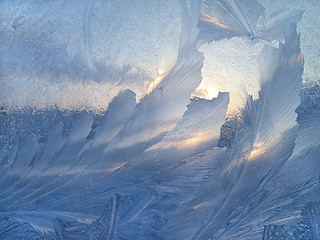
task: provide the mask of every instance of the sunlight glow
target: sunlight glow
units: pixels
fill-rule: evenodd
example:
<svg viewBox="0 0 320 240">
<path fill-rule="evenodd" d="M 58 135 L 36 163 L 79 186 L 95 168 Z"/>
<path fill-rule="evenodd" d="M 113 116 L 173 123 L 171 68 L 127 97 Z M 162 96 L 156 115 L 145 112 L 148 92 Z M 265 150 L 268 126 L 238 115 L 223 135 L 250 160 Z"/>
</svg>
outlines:
<svg viewBox="0 0 320 240">
<path fill-rule="evenodd" d="M 249 159 L 252 160 L 253 160 L 258 157 L 265 153 L 266 149 L 265 150 L 265 146 L 263 142 L 258 142 L 253 145 L 253 149 L 250 151 L 249 155 Z"/>
<path fill-rule="evenodd" d="M 120 164 L 116 166 L 111 168 L 104 169 L 101 171 L 111 173 L 121 168 L 129 162 L 123 162 L 125 163 L 120 163 Z"/>
<path fill-rule="evenodd" d="M 165 75 L 165 70 L 163 69 L 158 69 L 157 71 L 157 75 L 154 81 L 151 82 L 146 93 L 149 95 L 161 82 L 163 79 Z"/>
<path fill-rule="evenodd" d="M 209 202 L 204 202 L 202 203 L 201 203 L 197 205 L 192 207 L 192 209 L 196 210 L 197 209 L 198 209 L 203 206 L 207 204 Z"/>
<path fill-rule="evenodd" d="M 219 21 L 218 19 L 212 16 L 210 16 L 206 14 L 205 15 L 200 17 L 201 20 L 204 21 L 209 22 L 213 24 L 218 26 L 219 27 L 223 29 L 232 30 L 230 31 L 234 30 L 220 22 Z"/>
<path fill-rule="evenodd" d="M 216 89 L 209 86 L 205 86 L 204 84 L 200 84 L 198 88 L 196 88 L 194 92 L 191 94 L 190 99 L 201 98 L 201 99 L 212 100 L 213 98 L 217 98 L 219 94 L 219 90 Z"/>
<path fill-rule="evenodd" d="M 176 143 L 177 145 L 177 149 L 182 149 L 187 148 L 194 147 L 208 141 L 212 139 L 212 136 L 205 132 L 200 132 L 193 134 L 191 137 L 180 141 Z"/>
</svg>

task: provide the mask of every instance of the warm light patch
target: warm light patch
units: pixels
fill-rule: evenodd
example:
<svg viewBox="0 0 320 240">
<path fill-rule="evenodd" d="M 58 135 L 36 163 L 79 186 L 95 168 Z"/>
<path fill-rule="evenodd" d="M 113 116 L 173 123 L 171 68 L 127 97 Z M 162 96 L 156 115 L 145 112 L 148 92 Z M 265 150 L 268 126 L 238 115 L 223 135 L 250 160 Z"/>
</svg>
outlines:
<svg viewBox="0 0 320 240">
<path fill-rule="evenodd" d="M 249 159 L 252 160 L 253 160 L 258 157 L 264 153 L 265 153 L 265 146 L 263 142 L 258 142 L 253 145 L 253 149 L 250 151 L 249 155 Z"/>
<path fill-rule="evenodd" d="M 210 140 L 211 138 L 212 140 L 212 136 L 211 136 L 205 132 L 200 132 L 193 134 L 191 137 L 180 141 L 176 143 L 177 145 L 177 149 L 180 149 L 194 147 Z"/>
<path fill-rule="evenodd" d="M 219 21 L 218 19 L 213 17 L 206 14 L 202 16 L 199 18 L 203 21 L 209 22 L 213 24 L 218 26 L 219 27 L 223 29 L 232 30 L 234 30 L 220 22 Z"/>
<path fill-rule="evenodd" d="M 204 203 L 201 203 L 197 205 L 192 207 L 192 209 L 196 210 L 197 209 L 198 209 L 203 206 L 207 204 L 207 202 L 202 202 Z"/>
<path fill-rule="evenodd" d="M 304 60 L 304 55 L 303 54 L 299 54 L 297 57 L 297 60 L 295 60 L 299 63 L 300 61 L 302 63 Z"/>
<path fill-rule="evenodd" d="M 211 132 L 199 132 L 191 134 L 190 137 L 182 139 L 182 140 L 165 141 L 164 143 L 159 143 L 149 148 L 147 151 L 158 149 L 162 149 L 175 148 L 179 150 L 186 150 L 184 149 L 195 147 L 210 141 L 214 139 L 219 137 L 219 135 L 216 135 L 210 131 Z"/>
<path fill-rule="evenodd" d="M 157 75 L 154 81 L 151 82 L 148 88 L 146 93 L 149 94 L 160 84 L 163 79 L 165 75 L 165 70 L 161 69 L 158 69 L 157 74 Z"/>
<path fill-rule="evenodd" d="M 105 172 L 109 172 L 110 173 L 115 171 L 121 168 L 129 162 L 126 162 L 122 163 L 114 167 L 102 170 Z"/>
<path fill-rule="evenodd" d="M 190 99 L 201 98 L 201 99 L 212 100 L 213 98 L 217 98 L 219 94 L 219 91 L 217 89 L 210 87 L 203 85 L 205 84 L 200 84 L 198 88 L 196 88 L 194 92 L 191 94 Z"/>
</svg>

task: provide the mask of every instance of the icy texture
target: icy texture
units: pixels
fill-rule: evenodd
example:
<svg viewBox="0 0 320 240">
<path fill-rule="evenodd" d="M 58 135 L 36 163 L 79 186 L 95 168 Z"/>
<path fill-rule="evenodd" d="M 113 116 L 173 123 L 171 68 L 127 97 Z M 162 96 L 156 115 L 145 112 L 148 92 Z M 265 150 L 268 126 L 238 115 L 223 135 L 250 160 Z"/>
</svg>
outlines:
<svg viewBox="0 0 320 240">
<path fill-rule="evenodd" d="M 310 1 L 288 0 L 277 0 L 273 1 L 265 0 L 259 0 L 265 7 L 273 10 L 282 8 L 289 9 L 296 9 L 305 10 L 301 21 L 297 23 L 298 27 L 297 29 L 301 36 L 301 49 L 304 54 L 306 63 L 304 69 L 303 78 L 303 82 L 305 86 L 312 85 L 315 81 L 319 86 L 320 76 L 320 72 L 319 57 L 320 47 L 318 43 L 318 39 L 320 38 L 320 30 L 319 26 L 320 18 L 319 14 L 320 8 L 320 4 L 315 0 Z"/>
<path fill-rule="evenodd" d="M 300 37 L 295 28 L 303 15 L 301 10 L 266 10 L 258 1 L 236 0 L 194 1 L 79 1 L 76 5 L 64 1 L 44 2 L 2 1 L 0 5 L 1 71 L 0 200 L 0 239 L 257 239 L 320 239 L 320 183 L 320 134 L 319 87 L 316 83 L 305 88 L 301 94 L 304 59 L 300 49 Z"/>
<path fill-rule="evenodd" d="M 180 43 L 182 22 L 180 5 L 178 1 L 163 2 L 153 1 L 146 3 L 139 1 L 92 1 L 80 0 L 76 5 L 71 2 L 57 1 L 49 3 L 45 1 L 1 1 L 0 6 L 0 31 L 1 81 L 2 89 L 0 97 L 2 104 L 18 107 L 42 107 L 54 106 L 64 109 L 100 109 L 105 110 L 112 98 L 118 94 L 119 90 L 128 88 L 136 92 L 138 101 L 142 96 L 157 73 L 157 69 L 170 70 L 177 60 Z"/>
<path fill-rule="evenodd" d="M 202 73 L 203 79 L 196 91 L 199 89 L 211 89 L 212 92 L 215 91 L 215 96 L 219 91 L 230 92 L 230 103 L 228 111 L 228 115 L 234 115 L 241 109 L 245 102 L 248 95 L 249 94 L 254 96 L 254 98 L 258 98 L 258 92 L 261 86 L 261 82 L 259 64 L 259 57 L 264 46 L 264 44 L 260 42 L 253 42 L 246 38 L 234 38 L 230 39 L 225 39 L 202 45 L 199 50 L 204 53 L 204 65 L 202 69 Z M 268 63 L 267 59 L 264 59 L 264 64 Z M 268 67 L 268 71 L 272 71 L 272 68 Z"/>
<path fill-rule="evenodd" d="M 245 35 L 250 37 L 252 39 L 258 38 L 269 39 L 277 38 L 283 32 L 284 24 L 287 22 L 292 22 L 297 23 L 302 18 L 302 11 L 295 10 L 284 12 L 284 10 L 280 10 L 270 11 L 265 9 L 261 4 L 256 1 L 242 0 L 243 1 L 229 0 L 224 1 L 222 0 L 215 1 L 201 1 L 201 9 L 199 26 L 201 30 L 200 38 L 202 38 L 208 41 L 213 40 L 219 40 L 227 37 L 228 38 Z"/>
</svg>

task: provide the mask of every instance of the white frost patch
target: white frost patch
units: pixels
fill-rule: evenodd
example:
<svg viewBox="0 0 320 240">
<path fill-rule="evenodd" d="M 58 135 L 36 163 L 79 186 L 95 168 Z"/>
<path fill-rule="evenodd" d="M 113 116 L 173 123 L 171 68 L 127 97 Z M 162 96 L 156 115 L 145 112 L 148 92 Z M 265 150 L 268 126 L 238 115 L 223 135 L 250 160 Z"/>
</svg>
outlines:
<svg viewBox="0 0 320 240">
<path fill-rule="evenodd" d="M 114 83 L 107 82 L 101 83 L 90 81 L 86 83 L 78 82 L 70 82 L 66 81 L 58 82 L 53 82 L 49 80 L 37 79 L 33 79 L 15 78 L 9 82 L 5 81 L 2 86 L 5 91 L 1 91 L 0 96 L 1 104 L 19 109 L 21 108 L 28 107 L 42 109 L 53 107 L 56 107 L 60 109 L 70 110 L 74 109 L 81 110 L 89 109 L 95 111 L 103 111 L 107 109 L 109 103 L 122 89 L 121 87 L 117 87 Z"/>
<path fill-rule="evenodd" d="M 95 111 L 107 108 L 110 101 L 119 89 L 130 89 L 136 93 L 137 101 L 160 82 L 158 69 L 170 70 L 176 65 L 180 44 L 182 19 L 180 1 L 162 1 L 154 0 L 146 2 L 138 0 L 128 1 L 111 1 L 97 0 L 95 1 L 78 1 L 76 6 L 72 3 L 55 1 L 49 3 L 44 7 L 41 3 L 14 1 L 0 3 L 0 96 L 0 104 L 12 107 L 34 107 L 39 108 L 55 106 L 65 109 L 89 109 Z"/>
<path fill-rule="evenodd" d="M 201 83 L 193 95 L 193 97 L 199 96 L 211 99 L 216 96 L 218 92 L 230 92 L 230 102 L 228 112 L 228 114 L 235 114 L 243 105 L 246 99 L 248 93 L 254 96 L 254 98 L 258 98 L 258 92 L 260 89 L 260 74 L 259 65 L 257 57 L 260 53 L 264 46 L 262 42 L 258 42 L 250 41 L 248 38 L 236 37 L 234 38 L 221 40 L 202 45 L 199 50 L 204 53 L 204 64 L 202 70 L 202 74 L 203 78 Z"/>
<path fill-rule="evenodd" d="M 313 83 L 311 82 L 317 82 L 319 85 L 320 77 L 320 46 L 319 42 L 320 36 L 320 5 L 318 0 L 301 1 L 299 0 L 276 0 L 272 1 L 266 0 L 259 0 L 260 3 L 265 7 L 269 9 L 272 8 L 280 9 L 284 8 L 293 9 L 305 10 L 301 21 L 297 25 L 297 30 L 300 34 L 301 46 L 301 51 L 304 55 L 305 65 L 304 63 L 303 83 L 308 85 Z"/>
</svg>

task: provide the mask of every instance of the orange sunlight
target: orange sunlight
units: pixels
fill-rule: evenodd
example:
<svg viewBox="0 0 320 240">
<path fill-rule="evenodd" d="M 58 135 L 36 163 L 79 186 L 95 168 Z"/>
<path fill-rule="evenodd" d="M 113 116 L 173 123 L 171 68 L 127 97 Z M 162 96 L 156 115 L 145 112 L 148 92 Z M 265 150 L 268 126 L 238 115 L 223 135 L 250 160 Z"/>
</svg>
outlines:
<svg viewBox="0 0 320 240">
<path fill-rule="evenodd" d="M 160 84 L 163 79 L 165 75 L 165 70 L 161 69 L 158 69 L 157 71 L 157 75 L 155 80 L 151 82 L 147 90 L 146 94 L 148 94 L 148 95 Z"/>
</svg>

